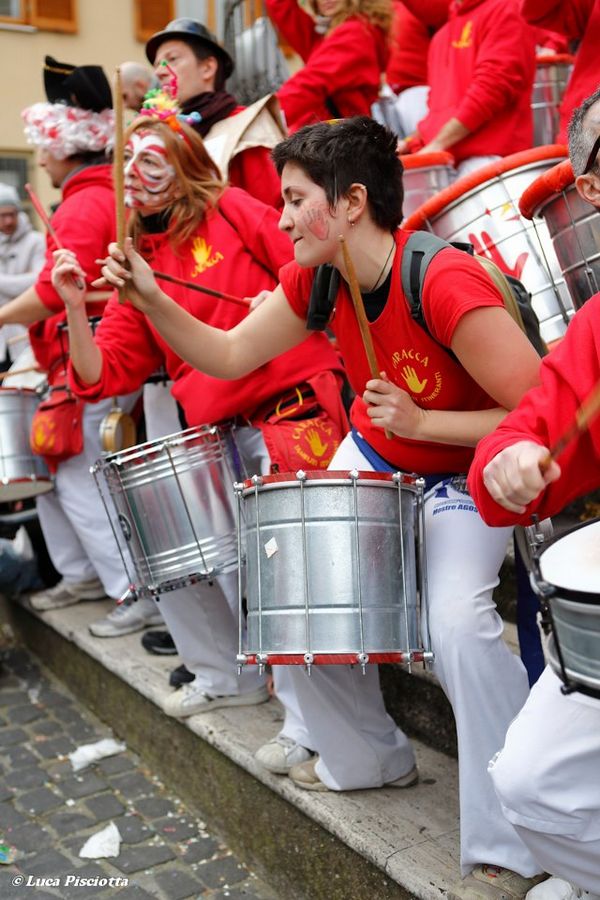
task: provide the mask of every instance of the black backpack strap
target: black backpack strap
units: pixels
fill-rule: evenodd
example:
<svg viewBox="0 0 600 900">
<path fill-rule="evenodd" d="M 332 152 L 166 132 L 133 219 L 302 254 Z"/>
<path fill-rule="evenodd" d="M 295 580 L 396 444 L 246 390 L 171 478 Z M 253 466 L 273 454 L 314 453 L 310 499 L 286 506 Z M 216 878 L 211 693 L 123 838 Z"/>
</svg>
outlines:
<svg viewBox="0 0 600 900">
<path fill-rule="evenodd" d="M 428 267 L 433 258 L 442 250 L 453 245 L 428 232 L 418 231 L 410 235 L 403 249 L 401 268 L 402 287 L 408 303 L 411 316 L 428 334 L 429 332 L 422 309 L 422 291 L 425 278 Z"/>
<path fill-rule="evenodd" d="M 309 301 L 307 317 L 307 330 L 324 331 L 327 327 L 332 315 L 340 284 L 340 275 L 337 269 L 329 264 L 324 264 L 314 269 L 314 276 Z"/>
</svg>

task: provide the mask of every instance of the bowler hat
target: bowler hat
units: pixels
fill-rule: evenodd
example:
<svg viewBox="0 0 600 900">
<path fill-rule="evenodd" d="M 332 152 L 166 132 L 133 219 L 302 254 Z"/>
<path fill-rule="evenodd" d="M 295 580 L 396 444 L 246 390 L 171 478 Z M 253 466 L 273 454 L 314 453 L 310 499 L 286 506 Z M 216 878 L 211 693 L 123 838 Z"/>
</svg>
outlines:
<svg viewBox="0 0 600 900">
<path fill-rule="evenodd" d="M 153 35 L 146 44 L 146 54 L 151 64 L 154 64 L 156 54 L 160 45 L 169 40 L 180 40 L 190 44 L 194 43 L 205 45 L 222 64 L 224 80 L 232 74 L 234 67 L 234 62 L 230 55 L 219 43 L 216 37 L 198 20 L 187 18 L 177 18 L 168 23 L 164 30 Z"/>
<path fill-rule="evenodd" d="M 102 67 L 93 65 L 77 67 L 71 64 L 59 62 L 50 56 L 46 56 L 44 68 L 44 84 L 47 97 L 51 103 L 60 103 L 96 112 L 101 112 L 105 109 L 112 108 L 112 95 L 110 85 Z"/>
</svg>

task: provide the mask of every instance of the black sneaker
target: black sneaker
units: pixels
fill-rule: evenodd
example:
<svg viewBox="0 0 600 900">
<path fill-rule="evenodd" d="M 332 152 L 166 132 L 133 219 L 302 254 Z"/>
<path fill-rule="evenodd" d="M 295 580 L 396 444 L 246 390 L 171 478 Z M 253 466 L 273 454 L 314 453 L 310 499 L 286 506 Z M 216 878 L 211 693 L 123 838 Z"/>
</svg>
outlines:
<svg viewBox="0 0 600 900">
<path fill-rule="evenodd" d="M 168 631 L 148 631 L 142 637 L 141 642 L 144 649 L 153 654 L 158 655 L 177 655 L 177 650 L 173 640 Z"/>
<path fill-rule="evenodd" d="M 181 665 L 170 673 L 169 680 L 169 684 L 174 688 L 178 688 L 185 684 L 193 682 L 195 679 L 195 675 L 188 670 L 185 665 Z"/>
</svg>

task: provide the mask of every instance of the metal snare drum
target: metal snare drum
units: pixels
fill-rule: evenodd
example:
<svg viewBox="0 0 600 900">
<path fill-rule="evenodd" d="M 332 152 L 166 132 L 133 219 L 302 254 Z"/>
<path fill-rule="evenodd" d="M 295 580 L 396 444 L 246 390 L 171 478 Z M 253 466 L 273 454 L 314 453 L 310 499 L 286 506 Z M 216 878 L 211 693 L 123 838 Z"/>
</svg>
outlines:
<svg viewBox="0 0 600 900">
<path fill-rule="evenodd" d="M 245 541 L 246 550 L 247 635 L 245 641 L 241 625 L 238 664 L 306 664 L 359 664 L 393 662 L 430 661 L 425 604 L 425 574 L 423 512 L 423 481 L 414 476 L 367 472 L 302 472 L 253 478 L 235 486 L 239 507 L 240 554 Z M 242 603 L 243 576 L 240 564 L 240 608 Z"/>
<path fill-rule="evenodd" d="M 33 416 L 39 403 L 39 397 L 35 390 L 24 388 L 0 388 L 0 502 L 9 502 L 32 497 L 49 492 L 53 489 L 53 483 L 43 457 L 33 453 L 30 444 L 30 435 Z"/>
<path fill-rule="evenodd" d="M 600 699 L 600 519 L 576 526 L 553 540 L 543 548 L 536 562 L 532 582 L 541 599 L 552 633 L 548 648 L 550 665 L 566 685 L 566 690 L 577 690 Z"/>
<path fill-rule="evenodd" d="M 559 130 L 559 108 L 573 67 L 574 57 L 568 54 L 545 54 L 538 56 L 536 63 L 536 72 L 532 92 L 531 107 L 532 111 L 534 136 L 533 141 L 534 146 L 542 146 L 551 144 L 555 141 Z"/>
<path fill-rule="evenodd" d="M 539 320 L 542 338 L 549 343 L 562 337 L 573 312 L 571 298 L 564 282 L 549 234 L 544 222 L 532 223 L 521 216 L 518 203 L 523 193 L 539 175 L 566 157 L 567 149 L 559 144 L 519 152 L 490 163 L 458 180 L 425 203 L 402 223 L 403 230 L 427 229 L 445 240 L 471 243 L 476 253 L 492 259 L 504 273 L 513 275 L 521 280 L 532 295 L 532 304 Z"/>
<path fill-rule="evenodd" d="M 158 594 L 234 570 L 237 565 L 236 523 L 233 484 L 240 476 L 232 429 L 213 426 L 199 426 L 101 458 L 92 469 L 101 494 L 98 473 L 102 472 L 133 561 L 137 579 L 130 579 L 133 588 L 142 593 Z"/>
<path fill-rule="evenodd" d="M 426 201 L 451 184 L 456 176 L 453 156 L 447 151 L 416 154 L 407 154 L 400 157 L 403 167 L 403 202 L 402 211 L 405 218 L 409 216 Z"/>
<path fill-rule="evenodd" d="M 521 213 L 525 218 L 533 220 L 538 218 L 544 221 L 553 244 L 554 250 L 575 309 L 579 309 L 589 298 L 600 290 L 600 211 L 578 195 L 575 185 L 575 179 L 570 160 L 565 160 L 539 176 L 522 195 L 519 205 Z"/>
</svg>

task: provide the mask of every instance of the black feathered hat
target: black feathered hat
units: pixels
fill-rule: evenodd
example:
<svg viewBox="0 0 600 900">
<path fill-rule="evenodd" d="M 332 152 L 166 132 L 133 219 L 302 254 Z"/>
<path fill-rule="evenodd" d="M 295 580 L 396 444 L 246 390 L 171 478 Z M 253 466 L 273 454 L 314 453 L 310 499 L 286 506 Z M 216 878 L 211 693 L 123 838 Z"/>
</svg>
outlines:
<svg viewBox="0 0 600 900">
<path fill-rule="evenodd" d="M 46 56 L 43 74 L 45 90 L 48 100 L 52 103 L 60 103 L 95 112 L 101 112 L 106 109 L 112 108 L 112 94 L 110 85 L 102 67 L 93 65 L 77 67 L 71 64 L 59 62 L 50 56 Z"/>
</svg>

